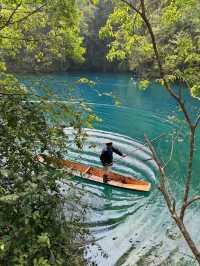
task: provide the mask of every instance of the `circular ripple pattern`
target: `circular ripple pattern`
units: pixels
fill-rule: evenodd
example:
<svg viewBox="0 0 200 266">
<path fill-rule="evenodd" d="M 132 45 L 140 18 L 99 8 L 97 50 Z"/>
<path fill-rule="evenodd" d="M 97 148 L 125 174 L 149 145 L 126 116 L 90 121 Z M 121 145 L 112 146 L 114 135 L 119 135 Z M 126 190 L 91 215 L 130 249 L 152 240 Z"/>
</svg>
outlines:
<svg viewBox="0 0 200 266">
<path fill-rule="evenodd" d="M 103 147 L 105 146 L 105 142 L 112 141 L 114 146 L 120 149 L 128 157 L 122 158 L 117 155 L 115 156 L 113 170 L 130 176 L 134 176 L 139 179 L 143 179 L 155 182 L 155 176 L 156 166 L 152 160 L 148 160 L 150 156 L 149 150 L 142 144 L 136 141 L 131 138 L 124 135 L 114 133 L 100 130 L 90 129 L 84 129 L 87 135 L 87 139 L 84 144 L 83 151 L 81 154 L 75 146 L 70 146 L 68 155 L 69 157 L 80 161 L 86 164 L 97 166 L 101 166 L 99 156 Z M 74 130 L 66 127 L 65 132 L 72 144 L 74 137 Z"/>
<path fill-rule="evenodd" d="M 134 250 L 133 246 L 133 242 L 137 244 L 137 250 L 144 251 L 145 240 L 144 236 L 148 233 L 149 226 L 152 226 L 152 221 L 156 220 L 156 215 L 152 215 L 154 209 L 159 207 L 154 205 L 155 192 L 151 194 L 139 192 L 130 192 L 106 186 L 101 186 L 89 183 L 85 184 L 81 183 L 77 183 L 77 187 L 85 192 L 82 201 L 86 203 L 89 207 L 87 212 L 87 216 L 85 224 L 95 238 L 97 244 L 89 247 L 87 257 L 92 256 L 98 265 L 114 265 L 120 261 L 125 255 L 130 256 L 131 251 Z M 116 162 L 112 170 L 146 180 L 152 183 L 152 188 L 156 182 L 156 165 L 150 160 L 146 161 L 150 155 L 148 150 L 144 145 L 133 139 L 124 135 L 106 131 L 91 129 L 85 129 L 88 136 L 83 148 L 84 152 L 80 153 L 73 144 L 69 150 L 68 157 L 86 164 L 100 166 L 99 154 L 104 145 L 105 141 L 110 141 L 123 152 L 127 154 L 127 158 Z M 68 136 L 72 144 L 74 136 L 74 130 L 66 127 L 65 132 Z M 160 223 L 155 222 L 153 231 L 159 230 Z M 166 208 L 160 212 L 160 217 L 166 214 Z M 151 219 L 147 219 L 148 215 L 151 215 Z M 156 192 L 158 198 L 161 196 Z M 153 241 L 148 238 L 147 236 L 148 241 Z M 125 262 L 128 259 L 124 258 Z"/>
<path fill-rule="evenodd" d="M 139 265 L 143 266 L 158 265 L 173 265 L 186 254 L 191 254 L 179 232 L 170 217 L 161 193 L 155 188 L 158 181 L 156 167 L 151 160 L 145 161 L 149 156 L 149 151 L 141 142 L 144 138 L 144 134 L 153 139 L 164 133 L 169 139 L 163 139 L 156 148 L 161 150 L 165 160 L 168 158 L 170 147 L 170 135 L 173 130 L 181 131 L 175 149 L 168 172 L 170 184 L 178 206 L 182 203 L 185 172 L 185 166 L 188 154 L 188 148 L 183 124 L 173 123 L 173 119 L 177 114 L 177 107 L 171 98 L 160 85 L 152 83 L 147 91 L 138 91 L 137 82 L 130 74 L 71 73 L 60 75 L 49 75 L 43 77 L 63 102 L 67 99 L 67 85 L 75 82 L 84 76 L 96 82 L 96 89 L 87 88 L 87 85 L 77 85 L 75 93 L 78 103 L 81 98 L 91 105 L 94 111 L 104 122 L 95 127 L 101 130 L 87 129 L 88 138 L 84 146 L 84 153 L 79 153 L 75 146 L 71 146 L 68 154 L 69 158 L 91 165 L 100 166 L 99 154 L 105 141 L 109 139 L 129 157 L 115 163 L 112 170 L 152 182 L 152 189 L 150 193 L 129 192 L 105 186 L 75 181 L 72 182 L 78 192 L 80 191 L 82 203 L 88 205 L 85 224 L 95 239 L 95 244 L 88 246 L 86 257 L 91 259 L 99 266 L 130 266 Z M 200 217 L 198 204 L 191 205 L 184 222 L 188 227 L 195 243 L 199 244 L 199 221 Z M 196 150 L 194 161 L 193 183 L 191 189 L 191 195 L 199 194 L 200 189 L 199 180 L 199 163 L 200 143 L 199 132 L 196 141 Z M 111 92 L 121 100 L 121 105 L 118 109 L 113 103 L 112 98 L 102 94 Z M 65 129 L 66 134 L 73 141 L 73 129 Z M 68 184 L 62 184 L 63 189 L 68 189 Z M 193 266 L 196 262 L 192 261 L 189 265 Z M 101 92 L 101 98 L 95 91 Z M 73 209 L 80 208 L 74 204 Z M 193 101 L 189 106 L 194 106 Z"/>
<path fill-rule="evenodd" d="M 77 182 L 76 185 L 79 190 L 84 192 L 82 202 L 88 206 L 85 224 L 95 239 L 95 245 L 90 245 L 86 253 L 87 258 L 91 258 L 96 262 L 98 266 L 123 266 L 133 265 L 141 260 L 144 255 L 147 261 L 145 265 L 151 265 L 151 251 L 159 255 L 152 259 L 154 265 L 159 265 L 160 260 L 166 260 L 173 250 L 176 254 L 177 247 L 182 248 L 185 253 L 186 247 L 176 227 L 172 224 L 166 207 L 162 197 L 158 190 L 154 188 L 158 180 L 156 166 L 152 160 L 146 160 L 150 158 L 149 150 L 139 141 L 125 135 L 103 130 L 91 129 L 84 129 L 88 136 L 83 147 L 83 152 L 79 152 L 73 143 L 74 137 L 74 130 L 66 127 L 65 131 L 71 143 L 67 157 L 74 160 L 90 165 L 101 167 L 99 155 L 106 141 L 110 141 L 123 152 L 127 154 L 127 158 L 114 162 L 113 170 L 124 174 L 148 181 L 152 183 L 152 190 L 150 193 L 130 192 L 106 186 L 103 186 L 89 183 Z M 181 184 L 176 183 L 176 190 L 180 191 Z M 194 214 L 188 213 L 188 223 L 193 215 Z M 155 127 L 158 126 L 154 118 Z M 116 155 L 115 160 L 120 158 Z M 168 124 L 164 125 L 168 128 Z"/>
</svg>

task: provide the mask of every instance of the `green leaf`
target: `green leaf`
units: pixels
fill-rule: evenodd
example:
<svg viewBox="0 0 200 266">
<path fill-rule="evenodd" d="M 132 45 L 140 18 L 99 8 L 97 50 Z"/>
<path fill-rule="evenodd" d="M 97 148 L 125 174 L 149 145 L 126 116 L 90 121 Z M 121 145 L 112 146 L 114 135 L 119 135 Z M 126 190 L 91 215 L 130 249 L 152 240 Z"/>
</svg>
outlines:
<svg viewBox="0 0 200 266">
<path fill-rule="evenodd" d="M 86 84 L 91 87 L 93 87 L 97 84 L 95 82 L 84 77 L 82 78 L 80 78 L 77 82 L 77 83 L 82 84 Z"/>
<path fill-rule="evenodd" d="M 19 197 L 19 196 L 15 194 L 11 194 L 9 195 L 1 196 L 0 199 L 1 202 L 12 202 L 16 201 Z"/>
<path fill-rule="evenodd" d="M 143 90 L 143 91 L 147 89 L 149 84 L 149 81 L 147 80 L 141 80 L 138 85 L 139 89 L 139 90 Z"/>
<path fill-rule="evenodd" d="M 191 96 L 200 100 L 200 85 L 193 85 L 195 86 L 191 87 L 190 92 L 191 90 Z"/>
<path fill-rule="evenodd" d="M 93 5 L 97 5 L 99 2 L 99 0 L 90 0 L 90 1 Z"/>
<path fill-rule="evenodd" d="M 51 244 L 50 246 L 50 240 L 48 234 L 49 233 L 43 233 L 39 236 L 38 237 L 38 242 L 42 247 L 46 247 L 50 248 Z"/>
</svg>

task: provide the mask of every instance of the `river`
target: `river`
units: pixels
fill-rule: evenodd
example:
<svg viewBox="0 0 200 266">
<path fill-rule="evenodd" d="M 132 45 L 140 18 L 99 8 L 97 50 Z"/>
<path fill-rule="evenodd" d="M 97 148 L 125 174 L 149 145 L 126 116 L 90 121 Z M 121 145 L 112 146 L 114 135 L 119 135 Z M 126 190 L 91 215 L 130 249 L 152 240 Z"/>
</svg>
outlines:
<svg viewBox="0 0 200 266">
<path fill-rule="evenodd" d="M 113 170 L 151 182 L 152 188 L 151 193 L 130 192 L 105 186 L 81 183 L 77 184 L 78 188 L 84 192 L 83 201 L 88 207 L 85 224 L 95 239 L 95 244 L 88 245 L 86 256 L 94 261 L 98 266 L 141 265 L 174 265 L 178 262 L 184 262 L 183 257 L 191 262 L 187 265 L 196 265 L 191 258 L 191 254 L 178 230 L 170 217 L 162 196 L 157 187 L 159 176 L 154 162 L 149 160 L 149 152 L 144 143 L 145 134 L 152 140 L 157 139 L 154 143 L 164 161 L 169 158 L 172 136 L 176 136 L 173 155 L 167 171 L 172 190 L 177 200 L 177 206 L 181 202 L 183 189 L 188 147 L 187 139 L 188 135 L 186 125 L 182 122 L 182 115 L 179 111 L 174 101 L 158 83 L 152 82 L 146 91 L 139 91 L 137 87 L 137 81 L 131 74 L 73 73 L 70 74 L 50 75 L 41 76 L 60 97 L 64 99 L 67 86 L 74 83 L 81 77 L 85 77 L 97 83 L 94 89 L 86 85 L 77 85 L 75 92 L 77 99 L 84 98 L 90 105 L 98 116 L 102 119 L 102 123 L 95 124 L 94 129 L 87 129 L 88 139 L 84 146 L 84 152 L 80 154 L 73 146 L 70 150 L 68 156 L 73 159 L 92 165 L 100 166 L 99 154 L 105 140 L 111 140 L 127 157 L 115 163 Z M 187 213 L 185 221 L 196 243 L 200 244 L 199 229 L 199 205 L 195 202 Z M 191 192 L 197 195 L 200 191 L 199 178 L 200 135 L 198 131 L 194 163 L 194 174 Z M 186 95 L 186 99 L 193 115 L 199 107 L 199 102 Z M 121 106 L 116 105 L 111 97 L 101 93 L 111 93 L 120 100 Z M 72 135 L 71 129 L 66 129 L 67 135 Z"/>
</svg>

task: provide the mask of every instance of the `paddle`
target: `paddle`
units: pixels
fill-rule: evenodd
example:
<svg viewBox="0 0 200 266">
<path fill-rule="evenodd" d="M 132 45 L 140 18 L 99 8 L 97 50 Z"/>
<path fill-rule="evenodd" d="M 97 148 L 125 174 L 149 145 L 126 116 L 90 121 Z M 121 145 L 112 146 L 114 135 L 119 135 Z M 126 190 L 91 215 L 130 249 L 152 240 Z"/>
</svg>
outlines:
<svg viewBox="0 0 200 266">
<path fill-rule="evenodd" d="M 125 156 L 121 156 L 119 159 L 113 160 L 113 162 L 117 162 L 121 160 L 122 160 L 122 159 L 127 157 L 127 155 L 123 155 Z"/>
</svg>

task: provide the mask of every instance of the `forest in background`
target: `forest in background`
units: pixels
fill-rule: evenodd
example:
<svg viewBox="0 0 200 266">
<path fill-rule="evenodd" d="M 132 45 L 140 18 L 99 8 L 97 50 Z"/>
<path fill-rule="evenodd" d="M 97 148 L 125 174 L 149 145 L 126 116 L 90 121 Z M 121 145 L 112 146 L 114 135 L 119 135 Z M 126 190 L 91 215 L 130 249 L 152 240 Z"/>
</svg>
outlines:
<svg viewBox="0 0 200 266">
<path fill-rule="evenodd" d="M 80 19 L 80 32 L 82 47 L 85 49 L 84 54 L 84 60 L 77 60 L 68 56 L 65 49 L 59 51 L 59 55 L 53 58 L 52 55 L 48 54 L 45 63 L 38 60 L 38 53 L 34 54 L 34 50 L 30 48 L 31 44 L 31 40 L 28 46 L 23 46 L 15 56 L 9 55 L 7 58 L 8 68 L 11 72 L 20 73 L 34 73 L 39 72 L 44 73 L 61 72 L 81 70 L 98 71 L 102 72 L 113 71 L 128 71 L 127 63 L 115 62 L 110 62 L 105 58 L 108 51 L 108 40 L 104 40 L 99 37 L 99 32 L 102 26 L 105 25 L 107 19 L 110 13 L 112 13 L 113 8 L 113 4 L 104 0 L 100 0 L 98 5 L 94 5 L 88 1 L 78 1 L 77 6 L 79 10 L 80 18 L 76 18 L 76 21 Z M 37 33 L 41 32 L 42 38 L 40 42 L 40 48 L 42 53 L 44 53 L 45 39 L 49 36 L 44 34 L 48 32 L 48 28 L 44 29 L 41 25 L 41 28 L 36 29 Z M 25 36 L 29 36 L 31 32 L 27 32 Z M 76 29 L 78 34 L 79 29 Z M 66 49 L 68 48 L 66 44 Z"/>
<path fill-rule="evenodd" d="M 73 30 L 77 38 L 72 37 L 69 42 L 73 43 L 74 54 L 79 53 L 80 57 L 72 57 L 66 50 L 71 49 L 67 43 L 63 43 L 62 49 L 50 52 L 46 44 L 45 44 L 49 34 L 49 26 L 39 25 L 32 31 L 26 31 L 26 29 L 22 29 L 26 44 L 21 46 L 17 54 L 10 54 L 6 55 L 6 60 L 8 64 L 8 68 L 11 72 L 20 73 L 45 73 L 75 71 L 124 72 L 131 72 L 139 76 L 144 76 L 157 77 L 157 72 L 152 55 L 152 50 L 148 38 L 139 38 L 133 41 L 134 37 L 138 35 L 144 36 L 147 33 L 144 25 L 140 27 L 141 21 L 133 15 L 117 11 L 115 1 L 99 0 L 97 5 L 91 1 L 76 1 L 76 9 L 77 15 L 73 18 L 77 25 Z M 158 43 L 160 47 L 164 47 L 163 52 L 169 51 L 174 49 L 177 44 L 182 48 L 182 53 L 177 54 L 180 59 L 177 60 L 177 64 L 184 68 L 184 64 L 182 64 L 181 57 L 184 56 L 184 50 L 191 49 L 192 43 L 198 43 L 198 22 L 197 16 L 193 17 L 191 13 L 189 1 L 183 11 L 184 16 L 178 21 L 182 7 L 178 10 L 172 5 L 167 7 L 169 1 L 148 1 L 148 9 L 151 13 L 151 19 L 154 26 Z M 37 45 L 37 53 L 34 48 L 34 40 L 28 40 L 29 35 L 42 37 Z M 176 58 L 167 58 L 167 63 L 169 68 L 175 64 Z M 191 51 L 191 55 L 187 63 L 194 61 L 194 54 L 197 50 Z M 82 50 L 78 52 L 78 45 L 81 45 Z M 55 44 L 58 36 L 55 30 L 55 41 Z M 60 18 L 65 24 L 65 18 Z M 195 61 L 199 60 L 195 55 Z M 171 38 L 171 42 L 166 42 Z M 49 16 L 51 17 L 51 10 Z"/>
</svg>

